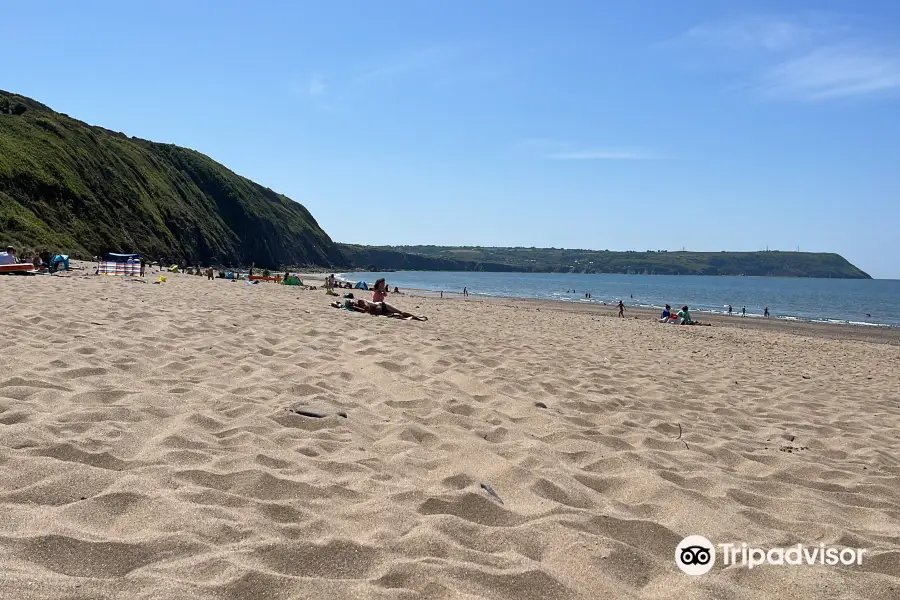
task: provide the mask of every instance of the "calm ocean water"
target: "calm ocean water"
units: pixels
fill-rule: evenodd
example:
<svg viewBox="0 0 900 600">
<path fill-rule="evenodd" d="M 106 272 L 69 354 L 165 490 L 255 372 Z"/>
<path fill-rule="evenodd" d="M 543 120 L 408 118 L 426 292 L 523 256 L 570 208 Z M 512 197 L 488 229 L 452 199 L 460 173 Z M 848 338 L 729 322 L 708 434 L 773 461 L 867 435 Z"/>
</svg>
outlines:
<svg viewBox="0 0 900 600">
<path fill-rule="evenodd" d="M 761 317 L 766 305 L 774 318 L 900 327 L 900 280 L 864 280 L 703 276 L 543 274 L 468 272 L 427 272 L 405 271 L 386 273 L 347 273 L 343 278 L 354 282 L 361 277 L 370 283 L 385 276 L 390 286 L 452 292 L 461 292 L 464 286 L 474 295 L 533 298 L 574 302 L 612 303 L 622 299 L 626 305 L 660 307 L 666 303 L 679 307 L 685 304 L 700 312 L 726 312 L 725 304 L 731 304 L 736 314 L 745 306 L 748 316 Z M 593 295 L 590 300 L 585 299 L 585 292 Z"/>
</svg>

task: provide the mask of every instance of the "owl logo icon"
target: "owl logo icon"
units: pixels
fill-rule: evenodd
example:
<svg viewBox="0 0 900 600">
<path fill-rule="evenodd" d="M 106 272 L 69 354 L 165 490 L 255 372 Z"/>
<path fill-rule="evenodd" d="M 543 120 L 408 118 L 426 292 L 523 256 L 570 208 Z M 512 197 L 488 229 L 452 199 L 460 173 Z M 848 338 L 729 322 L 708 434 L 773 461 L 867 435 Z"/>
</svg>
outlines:
<svg viewBox="0 0 900 600">
<path fill-rule="evenodd" d="M 678 545 L 675 552 L 675 561 L 678 568 L 688 575 L 697 576 L 705 574 L 711 570 L 715 563 L 715 548 L 712 542 L 703 536 L 691 535 L 682 540 Z"/>
</svg>

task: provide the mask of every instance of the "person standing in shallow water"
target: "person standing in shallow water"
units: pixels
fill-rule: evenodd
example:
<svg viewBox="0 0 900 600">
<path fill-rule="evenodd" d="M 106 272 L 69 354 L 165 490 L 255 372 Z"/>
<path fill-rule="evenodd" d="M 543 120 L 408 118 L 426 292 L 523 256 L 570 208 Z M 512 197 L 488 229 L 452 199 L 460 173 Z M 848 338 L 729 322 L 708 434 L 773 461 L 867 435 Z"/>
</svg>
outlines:
<svg viewBox="0 0 900 600">
<path fill-rule="evenodd" d="M 767 305 L 764 309 L 764 318 L 769 318 L 769 310 Z"/>
<path fill-rule="evenodd" d="M 467 297 L 468 295 L 467 287 L 464 287 L 463 293 L 464 297 Z"/>
<path fill-rule="evenodd" d="M 624 314 L 625 308 L 624 304 L 622 300 L 620 300 L 618 304 L 618 316 L 622 318 L 624 318 Z"/>
<path fill-rule="evenodd" d="M 742 307 L 742 316 L 746 316 L 746 307 Z"/>
</svg>

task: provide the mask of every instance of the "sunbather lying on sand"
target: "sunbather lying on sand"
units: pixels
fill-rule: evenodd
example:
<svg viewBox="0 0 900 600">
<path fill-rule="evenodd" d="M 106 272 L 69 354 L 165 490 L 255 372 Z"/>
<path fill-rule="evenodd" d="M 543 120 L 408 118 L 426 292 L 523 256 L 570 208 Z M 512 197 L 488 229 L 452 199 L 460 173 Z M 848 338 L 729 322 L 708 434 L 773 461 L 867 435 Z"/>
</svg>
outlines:
<svg viewBox="0 0 900 600">
<path fill-rule="evenodd" d="M 374 315 L 381 315 L 395 318 L 410 319 L 420 321 L 427 321 L 428 317 L 414 315 L 399 309 L 386 302 L 371 302 L 363 299 L 359 299 L 354 302 L 347 300 L 343 305 L 337 301 L 330 305 L 339 308 L 344 308 L 359 312 L 365 312 Z"/>
</svg>

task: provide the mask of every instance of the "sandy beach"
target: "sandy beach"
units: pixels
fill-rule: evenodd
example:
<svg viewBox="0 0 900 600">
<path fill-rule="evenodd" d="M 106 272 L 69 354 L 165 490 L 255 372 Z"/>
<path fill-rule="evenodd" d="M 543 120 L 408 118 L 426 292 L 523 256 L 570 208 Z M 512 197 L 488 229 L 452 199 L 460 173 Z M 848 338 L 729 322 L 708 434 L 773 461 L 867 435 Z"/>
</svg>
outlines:
<svg viewBox="0 0 900 600">
<path fill-rule="evenodd" d="M 392 296 L 390 302 L 430 320 L 416 323 L 334 309 L 324 291 L 173 275 L 161 285 L 74 272 L 58 277 L 0 278 L 2 353 L 0 357 L 0 599 L 99 599 L 488 598 L 495 600 L 594 598 L 762 599 L 785 598 L 897 599 L 900 595 L 900 386 L 898 333 L 834 327 L 714 322 L 712 327 L 667 327 L 638 312 L 631 319 L 547 302 Z M 767 548 L 799 544 L 867 548 L 861 565 L 726 567 L 692 578 L 675 567 L 677 543 L 690 534 Z"/>
</svg>

